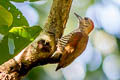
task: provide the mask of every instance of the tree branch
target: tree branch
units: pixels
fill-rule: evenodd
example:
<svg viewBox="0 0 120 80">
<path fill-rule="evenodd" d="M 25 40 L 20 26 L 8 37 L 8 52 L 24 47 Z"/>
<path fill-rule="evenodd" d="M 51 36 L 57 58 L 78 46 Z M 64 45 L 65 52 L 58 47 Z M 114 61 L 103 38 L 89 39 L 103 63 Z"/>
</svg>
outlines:
<svg viewBox="0 0 120 80">
<path fill-rule="evenodd" d="M 21 78 L 21 77 L 25 76 L 28 72 L 30 70 L 34 67 L 40 65 L 44 65 L 50 63 L 54 63 L 59 62 L 59 57 L 57 57 L 53 59 L 50 58 L 56 49 L 56 47 L 57 39 L 61 37 L 63 33 L 64 29 L 66 25 L 67 20 L 69 16 L 69 13 L 72 2 L 72 0 L 53 0 L 53 3 L 51 8 L 50 13 L 48 17 L 47 22 L 46 22 L 43 30 L 37 38 L 20 53 L 12 59 L 11 59 L 0 66 L 0 80 L 20 80 Z"/>
</svg>

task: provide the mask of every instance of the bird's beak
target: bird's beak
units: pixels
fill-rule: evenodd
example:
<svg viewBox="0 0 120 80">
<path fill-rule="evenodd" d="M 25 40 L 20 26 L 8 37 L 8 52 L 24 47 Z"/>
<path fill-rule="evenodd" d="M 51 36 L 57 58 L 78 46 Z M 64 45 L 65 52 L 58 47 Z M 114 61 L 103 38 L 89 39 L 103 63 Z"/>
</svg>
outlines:
<svg viewBox="0 0 120 80">
<path fill-rule="evenodd" d="M 81 21 L 82 19 L 83 18 L 76 13 L 74 13 L 77 18 Z"/>
</svg>

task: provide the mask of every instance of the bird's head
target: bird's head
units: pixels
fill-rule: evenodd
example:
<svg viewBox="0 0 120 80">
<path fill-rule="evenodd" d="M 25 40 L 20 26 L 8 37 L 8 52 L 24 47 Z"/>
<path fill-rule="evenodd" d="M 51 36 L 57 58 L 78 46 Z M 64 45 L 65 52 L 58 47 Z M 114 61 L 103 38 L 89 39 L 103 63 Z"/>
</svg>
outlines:
<svg viewBox="0 0 120 80">
<path fill-rule="evenodd" d="M 92 20 L 90 18 L 86 17 L 82 18 L 82 17 L 75 13 L 74 13 L 79 20 L 79 26 L 80 30 L 84 31 L 87 35 L 88 34 L 94 29 L 94 24 Z"/>
</svg>

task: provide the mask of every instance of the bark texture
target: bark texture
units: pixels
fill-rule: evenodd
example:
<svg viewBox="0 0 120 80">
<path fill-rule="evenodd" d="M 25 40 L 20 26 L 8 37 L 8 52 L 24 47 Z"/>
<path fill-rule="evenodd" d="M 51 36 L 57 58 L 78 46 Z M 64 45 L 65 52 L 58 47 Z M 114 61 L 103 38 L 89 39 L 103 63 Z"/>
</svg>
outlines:
<svg viewBox="0 0 120 80">
<path fill-rule="evenodd" d="M 12 59 L 11 59 L 4 63 L 0 66 L 0 80 L 19 80 L 27 74 L 29 70 L 30 70 L 34 67 L 40 65 L 44 65 L 50 63 L 55 63 L 59 62 L 59 57 L 54 58 L 50 58 L 56 49 L 56 47 L 57 39 L 61 37 L 63 33 L 64 29 L 66 25 L 67 20 L 69 16 L 70 8 L 71 8 L 72 0 L 53 0 L 53 3 L 51 8 L 50 13 L 46 22 L 43 30 L 37 38 L 22 51 L 16 56 Z"/>
</svg>

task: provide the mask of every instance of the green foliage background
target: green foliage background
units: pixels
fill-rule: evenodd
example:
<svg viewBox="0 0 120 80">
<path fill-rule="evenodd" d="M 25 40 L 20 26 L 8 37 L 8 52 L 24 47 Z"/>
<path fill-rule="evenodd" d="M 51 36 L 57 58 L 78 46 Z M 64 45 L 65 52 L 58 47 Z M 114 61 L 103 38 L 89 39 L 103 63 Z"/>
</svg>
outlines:
<svg viewBox="0 0 120 80">
<path fill-rule="evenodd" d="M 52 4 L 52 0 L 4 0 L 0 0 L 0 64 L 4 63 L 4 62 L 18 54 L 21 50 L 22 50 L 38 36 L 40 32 L 41 32 L 50 10 L 50 8 Z M 89 70 L 90 64 L 91 63 L 86 64 L 86 70 L 84 79 L 79 79 L 82 80 L 112 80 L 107 77 L 103 69 L 103 62 L 105 58 L 111 54 L 111 53 L 116 53 L 117 56 L 120 57 L 120 39 L 114 35 L 112 35 L 108 33 L 102 28 L 98 29 L 96 28 L 90 36 L 90 40 L 94 49 L 98 48 L 99 43 L 103 43 L 101 41 L 104 39 L 101 39 L 105 37 L 106 41 L 107 40 L 115 41 L 116 45 L 115 43 L 116 46 L 114 46 L 115 49 L 109 53 L 109 55 L 105 55 L 106 52 L 100 50 L 100 55 L 101 53 L 102 60 L 98 69 L 91 71 Z M 68 79 L 67 79 L 65 74 L 61 71 L 55 72 L 55 69 L 56 65 L 48 65 L 41 67 L 37 67 L 31 70 L 29 73 L 23 80 L 70 80 Z M 66 28 L 64 34 L 67 34 L 73 30 L 77 27 L 77 20 L 73 14 L 75 12 L 81 15 L 81 16 L 85 16 L 87 9 L 92 5 L 100 3 L 103 0 L 73 0 L 73 2 L 70 13 Z M 21 11 L 18 9 L 16 7 L 12 2 L 21 3 L 29 2 L 29 6 L 36 10 L 38 15 L 39 15 L 39 19 L 37 25 L 31 26 L 30 25 L 28 22 L 28 21 Z M 102 34 L 102 37 L 97 43 L 96 40 L 95 40 L 98 33 Z M 41 3 L 42 4 L 37 4 L 37 2 L 41 2 Z M 42 3 L 43 1 L 45 2 L 43 3 Z M 113 49 L 112 47 L 111 51 Z M 119 69 L 120 71 L 120 66 Z M 120 79 L 115 79 L 118 80 Z M 106 37 L 107 35 L 107 39 Z M 92 60 L 91 62 L 93 62 Z M 71 80 L 73 80 L 72 78 Z M 113 54 L 112 55 L 115 55 Z"/>
</svg>

